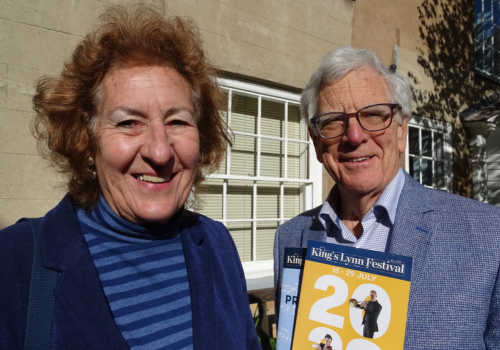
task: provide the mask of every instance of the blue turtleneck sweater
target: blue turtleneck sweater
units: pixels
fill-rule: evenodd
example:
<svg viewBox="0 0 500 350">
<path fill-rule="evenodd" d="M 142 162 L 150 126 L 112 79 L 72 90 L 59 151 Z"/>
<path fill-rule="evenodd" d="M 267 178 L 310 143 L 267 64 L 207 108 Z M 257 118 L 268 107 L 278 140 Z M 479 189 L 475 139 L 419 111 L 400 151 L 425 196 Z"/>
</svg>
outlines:
<svg viewBox="0 0 500 350">
<path fill-rule="evenodd" d="M 92 211 L 77 209 L 77 216 L 99 276 L 103 289 L 117 325 L 131 349 L 192 349 L 192 324 L 191 303 L 188 280 L 181 240 L 178 232 L 183 213 L 182 209 L 177 213 L 164 225 L 153 228 L 146 228 L 129 222 L 121 218 L 112 211 L 103 196 Z"/>
</svg>

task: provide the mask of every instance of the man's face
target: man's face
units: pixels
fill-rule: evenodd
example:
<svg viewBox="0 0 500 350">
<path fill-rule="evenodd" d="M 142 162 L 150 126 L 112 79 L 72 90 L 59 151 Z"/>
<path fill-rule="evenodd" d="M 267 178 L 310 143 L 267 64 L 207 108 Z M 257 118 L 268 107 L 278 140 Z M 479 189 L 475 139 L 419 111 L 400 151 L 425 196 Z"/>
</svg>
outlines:
<svg viewBox="0 0 500 350">
<path fill-rule="evenodd" d="M 331 344 L 332 340 L 329 338 L 325 338 L 325 347 L 331 346 Z"/>
<path fill-rule="evenodd" d="M 376 132 L 367 132 L 359 124 L 354 115 L 350 117 L 348 127 L 343 135 L 332 139 L 324 139 L 311 132 L 318 160 L 323 164 L 330 175 L 338 185 L 341 192 L 359 196 L 372 195 L 380 195 L 397 173 L 400 167 L 400 152 L 404 152 L 406 146 L 407 124 L 407 117 L 402 125 L 398 124 L 395 114 L 390 128 Z M 391 103 L 388 88 L 384 80 L 379 74 L 368 68 L 361 68 L 350 72 L 340 80 L 327 86 L 321 90 L 318 100 L 318 115 L 328 112 L 334 112 L 353 113 L 366 106 L 383 103 Z"/>
<path fill-rule="evenodd" d="M 373 302 L 377 300 L 377 294 L 375 292 L 371 291 L 370 294 L 370 300 Z"/>
</svg>

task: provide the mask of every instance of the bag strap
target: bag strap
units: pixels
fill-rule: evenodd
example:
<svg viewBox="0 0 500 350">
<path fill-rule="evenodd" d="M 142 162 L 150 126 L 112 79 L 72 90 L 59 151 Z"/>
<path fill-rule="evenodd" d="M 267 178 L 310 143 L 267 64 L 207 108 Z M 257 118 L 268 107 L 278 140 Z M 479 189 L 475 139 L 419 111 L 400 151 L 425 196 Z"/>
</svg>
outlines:
<svg viewBox="0 0 500 350">
<path fill-rule="evenodd" d="M 39 228 L 42 218 L 24 218 L 23 220 L 27 220 L 32 228 L 34 249 L 29 298 L 27 324 L 26 328 L 24 350 L 38 349 L 50 349 L 54 300 L 53 290 L 57 281 L 57 271 L 47 269 L 42 266 L 39 239 Z"/>
</svg>

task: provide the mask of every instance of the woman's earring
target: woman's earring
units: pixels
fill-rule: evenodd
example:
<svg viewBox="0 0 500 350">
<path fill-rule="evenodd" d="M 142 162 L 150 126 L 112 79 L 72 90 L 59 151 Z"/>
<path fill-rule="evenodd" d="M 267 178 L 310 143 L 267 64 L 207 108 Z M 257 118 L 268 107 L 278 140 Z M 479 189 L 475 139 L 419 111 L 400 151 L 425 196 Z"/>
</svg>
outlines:
<svg viewBox="0 0 500 350">
<path fill-rule="evenodd" d="M 88 163 L 87 167 L 90 172 L 90 176 L 92 180 L 96 180 L 97 177 L 96 170 L 93 158 L 91 157 L 88 158 Z"/>
</svg>

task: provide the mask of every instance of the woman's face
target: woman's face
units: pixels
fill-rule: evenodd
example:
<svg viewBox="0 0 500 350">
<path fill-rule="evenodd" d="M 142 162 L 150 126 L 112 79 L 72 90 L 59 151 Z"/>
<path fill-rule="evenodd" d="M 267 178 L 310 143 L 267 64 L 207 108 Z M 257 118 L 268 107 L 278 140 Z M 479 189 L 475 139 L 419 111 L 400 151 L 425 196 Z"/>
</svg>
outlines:
<svg viewBox="0 0 500 350">
<path fill-rule="evenodd" d="M 103 81 L 103 99 L 99 115 L 97 135 L 98 149 L 96 156 L 96 166 L 100 184 L 104 197 L 114 212 L 124 219 L 137 224 L 154 223 L 165 223 L 183 206 L 190 192 L 195 175 L 199 156 L 199 136 L 195 118 L 190 86 L 184 78 L 172 68 L 161 66 L 138 66 L 111 70 Z"/>
</svg>

